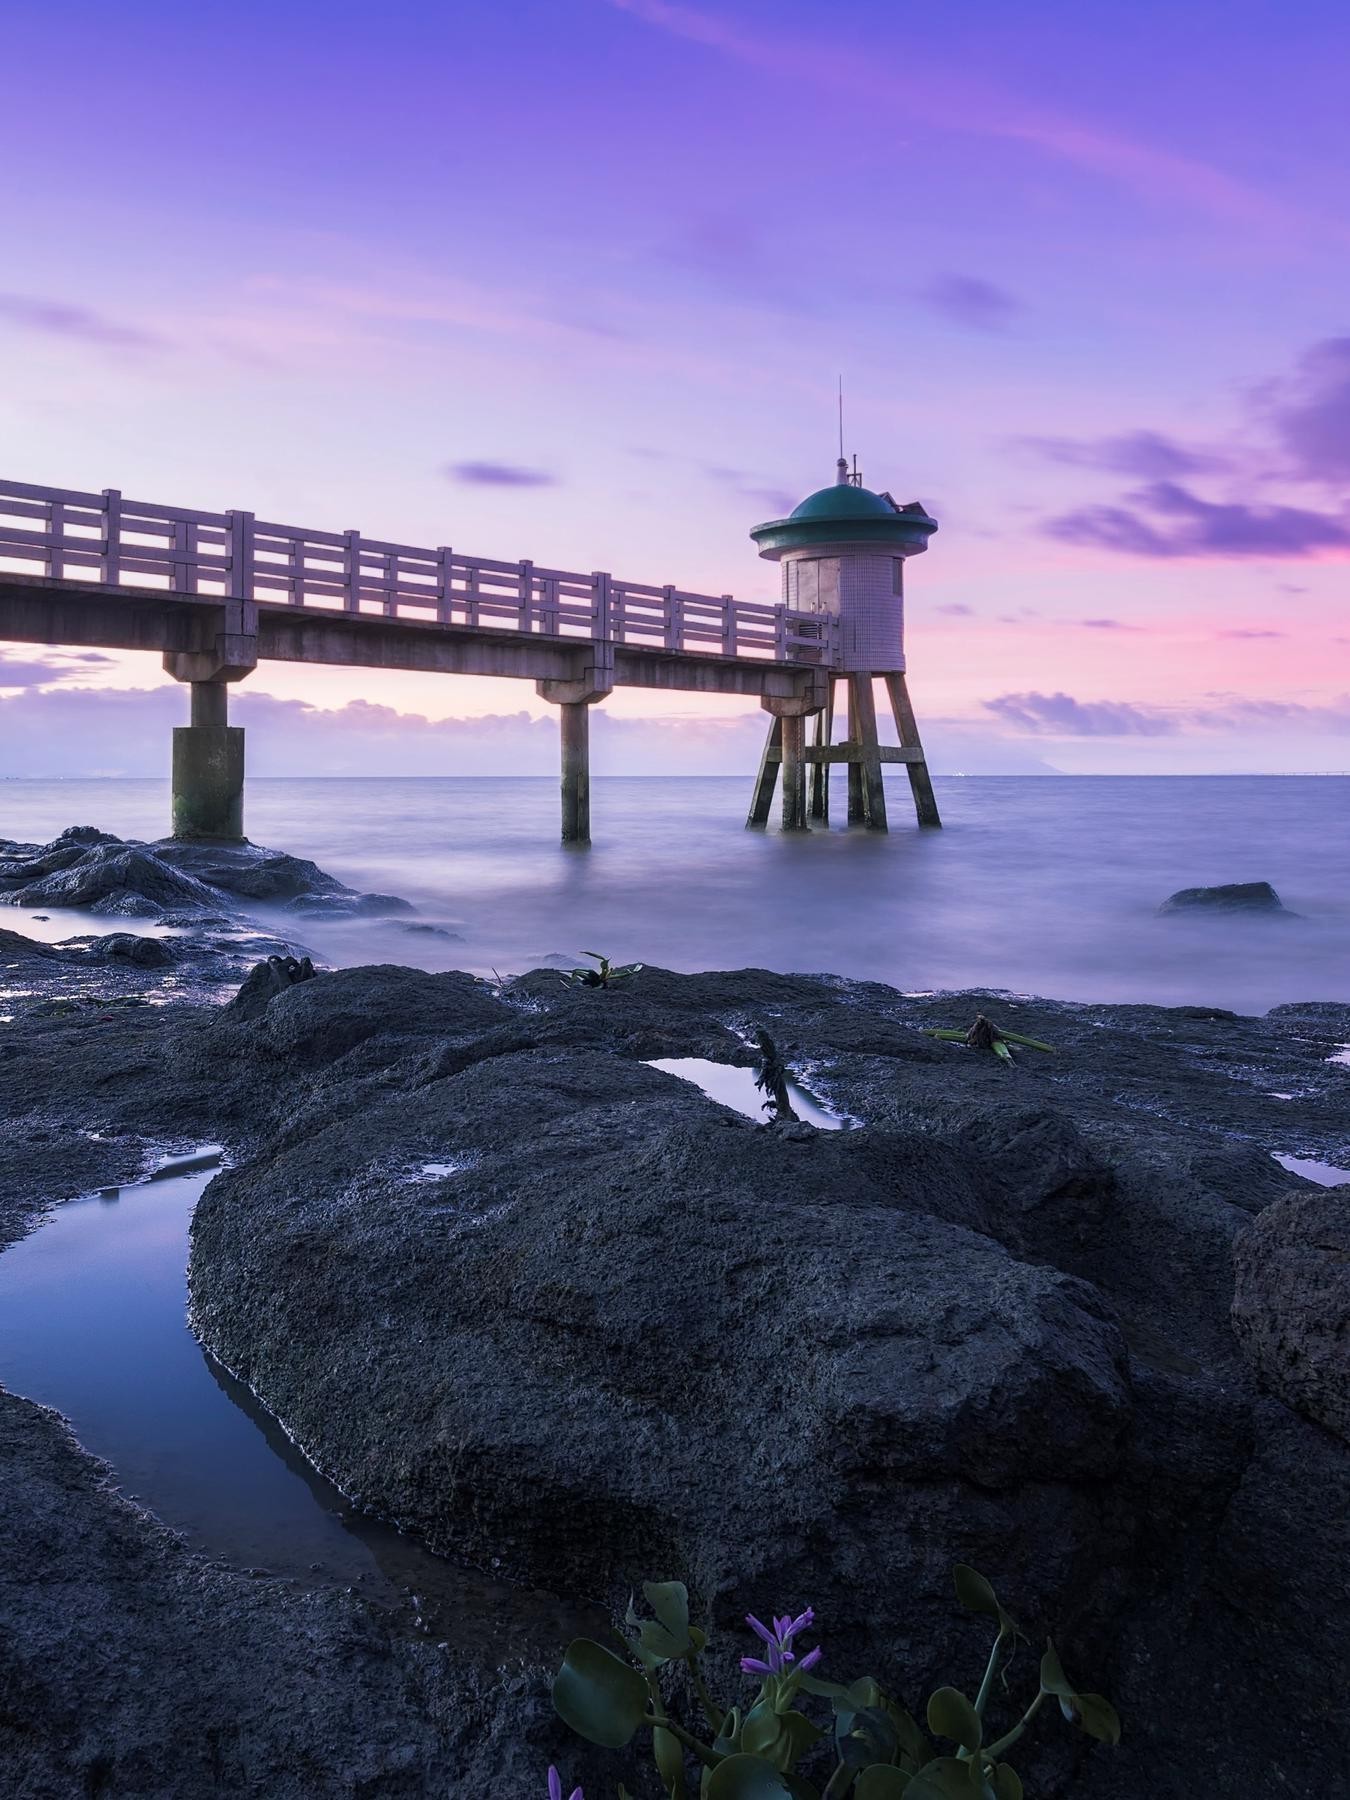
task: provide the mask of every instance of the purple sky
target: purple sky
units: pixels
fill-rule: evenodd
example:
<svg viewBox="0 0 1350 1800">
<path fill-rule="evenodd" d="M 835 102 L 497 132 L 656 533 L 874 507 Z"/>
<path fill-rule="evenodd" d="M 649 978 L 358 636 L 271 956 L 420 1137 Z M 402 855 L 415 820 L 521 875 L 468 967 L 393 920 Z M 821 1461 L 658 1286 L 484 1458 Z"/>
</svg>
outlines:
<svg viewBox="0 0 1350 1800">
<path fill-rule="evenodd" d="M 213 507 L 242 506 L 276 518 L 761 598 L 777 592 L 745 533 L 831 476 L 835 376 L 845 377 L 849 440 L 870 483 L 928 503 L 943 527 L 910 579 L 910 683 L 944 766 L 1106 770 L 1345 769 L 1350 760 L 1350 136 L 1343 4 L 968 4 L 955 8 L 794 0 L 520 0 L 429 5 L 64 3 L 9 19 L 0 151 L 14 178 L 0 185 L 0 465 L 15 478 Z M 246 690 L 275 767 L 329 766 L 339 744 L 368 741 L 386 767 L 552 768 L 551 736 L 512 716 L 545 711 L 529 685 L 263 666 Z M 0 674 L 0 746 L 6 771 L 130 766 L 126 720 L 172 713 L 182 696 L 122 697 L 163 680 L 151 658 L 76 664 L 15 647 Z M 623 766 L 748 768 L 754 707 L 618 694 L 597 752 Z M 77 687 L 94 683 L 121 728 L 53 749 Z"/>
</svg>

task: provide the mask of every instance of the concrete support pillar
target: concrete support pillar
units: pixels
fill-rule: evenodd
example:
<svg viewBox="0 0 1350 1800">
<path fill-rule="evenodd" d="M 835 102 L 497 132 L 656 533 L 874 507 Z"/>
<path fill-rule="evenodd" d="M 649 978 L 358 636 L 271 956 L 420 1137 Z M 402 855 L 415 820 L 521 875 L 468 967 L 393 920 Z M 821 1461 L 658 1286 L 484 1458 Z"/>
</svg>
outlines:
<svg viewBox="0 0 1350 1800">
<path fill-rule="evenodd" d="M 848 710 L 848 741 L 854 752 L 847 765 L 847 788 L 848 794 L 847 821 L 850 826 L 866 823 L 866 811 L 861 763 L 857 759 L 856 753 L 860 740 L 860 729 L 856 699 L 858 676 L 848 676 L 847 683 L 849 697 Z"/>
<path fill-rule="evenodd" d="M 773 721 L 762 759 L 747 825 L 754 826 L 767 823 L 776 775 L 781 766 L 783 789 L 781 821 L 783 832 L 809 831 L 806 755 L 806 719 L 823 711 L 828 704 L 828 679 L 825 670 L 816 670 L 801 691 L 788 695 L 763 695 L 760 703 L 770 715 Z"/>
<path fill-rule="evenodd" d="M 205 607 L 184 621 L 181 646 L 163 653 L 164 669 L 190 689 L 190 725 L 174 729 L 172 753 L 172 832 L 174 837 L 243 841 L 244 730 L 228 725 L 228 684 L 246 678 L 257 665 L 257 605 L 249 599 L 229 597 L 217 607 Z"/>
<path fill-rule="evenodd" d="M 771 721 L 760 763 L 747 821 L 747 828 L 761 828 L 767 825 L 781 762 L 782 740 L 782 720 L 774 716 Z"/>
<path fill-rule="evenodd" d="M 782 720 L 782 800 L 781 827 L 784 832 L 808 831 L 806 765 L 804 754 L 805 740 L 805 719 L 801 716 L 784 716 Z"/>
<path fill-rule="evenodd" d="M 560 704 L 561 781 L 562 822 L 561 835 L 563 843 L 590 844 L 589 745 L 589 703 L 583 701 Z"/>
<path fill-rule="evenodd" d="M 244 730 L 227 724 L 227 684 L 224 680 L 191 682 L 191 725 L 174 729 L 172 759 L 172 830 L 175 838 L 243 840 Z"/>
<path fill-rule="evenodd" d="M 536 682 L 537 693 L 543 698 L 559 706 L 561 758 L 561 839 L 564 844 L 587 846 L 590 840 L 589 707 L 608 696 L 614 685 L 614 653 L 611 641 L 596 641 L 579 654 L 576 677 L 566 679 L 547 679 Z"/>
<path fill-rule="evenodd" d="M 813 762 L 808 772 L 809 792 L 809 818 L 827 825 L 829 817 L 829 790 L 830 764 L 824 760 Z M 823 712 L 817 715 L 813 733 L 815 746 L 822 751 L 828 751 L 832 744 L 836 677 L 829 678 L 827 705 Z"/>
<path fill-rule="evenodd" d="M 919 826 L 941 828 L 941 820 L 926 761 L 922 759 L 922 744 L 904 673 L 896 673 L 885 677 L 901 745 L 920 752 L 921 760 L 908 763 L 907 768 Z"/>
<path fill-rule="evenodd" d="M 888 825 L 877 726 L 875 700 L 871 676 L 864 674 L 853 677 L 854 701 L 859 731 L 859 748 L 865 821 L 870 830 L 887 831 Z"/>
</svg>

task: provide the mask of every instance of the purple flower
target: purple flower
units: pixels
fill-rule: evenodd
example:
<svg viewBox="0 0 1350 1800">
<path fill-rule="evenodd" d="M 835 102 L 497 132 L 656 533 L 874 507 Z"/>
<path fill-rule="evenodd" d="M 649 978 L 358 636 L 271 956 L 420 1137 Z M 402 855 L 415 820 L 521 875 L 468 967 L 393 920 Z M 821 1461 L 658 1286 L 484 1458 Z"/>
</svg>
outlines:
<svg viewBox="0 0 1350 1800">
<path fill-rule="evenodd" d="M 763 1675 L 782 1675 L 795 1661 L 798 1673 L 804 1673 L 819 1662 L 822 1652 L 818 1647 L 806 1654 L 799 1662 L 791 1646 L 795 1637 L 814 1623 L 814 1611 L 808 1607 L 794 1619 L 790 1614 L 774 1618 L 772 1630 L 753 1615 L 746 1615 L 747 1623 L 767 1648 L 767 1660 L 748 1656 L 741 1660 L 742 1672 Z"/>
<path fill-rule="evenodd" d="M 548 1772 L 548 1792 L 549 1800 L 563 1800 L 562 1791 L 562 1779 L 556 1767 L 550 1766 Z M 579 1786 L 573 1790 L 569 1800 L 584 1800 L 583 1790 Z"/>
</svg>

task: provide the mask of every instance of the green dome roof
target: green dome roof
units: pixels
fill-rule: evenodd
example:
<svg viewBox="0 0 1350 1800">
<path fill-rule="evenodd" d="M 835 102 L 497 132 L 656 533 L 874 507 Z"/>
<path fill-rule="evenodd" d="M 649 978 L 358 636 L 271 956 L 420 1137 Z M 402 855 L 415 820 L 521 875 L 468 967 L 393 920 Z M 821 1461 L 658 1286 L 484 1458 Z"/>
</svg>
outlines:
<svg viewBox="0 0 1350 1800">
<path fill-rule="evenodd" d="M 823 488 L 804 499 L 789 515 L 791 520 L 849 520 L 878 517 L 894 519 L 896 509 L 890 501 L 867 489 L 849 484 L 837 484 Z"/>
<path fill-rule="evenodd" d="M 776 560 L 784 554 L 830 542 L 867 543 L 909 555 L 923 550 L 938 524 L 917 501 L 900 507 L 889 494 L 879 494 L 845 480 L 812 493 L 798 505 L 786 519 L 771 520 L 754 528 L 750 534 L 762 557 Z"/>
</svg>

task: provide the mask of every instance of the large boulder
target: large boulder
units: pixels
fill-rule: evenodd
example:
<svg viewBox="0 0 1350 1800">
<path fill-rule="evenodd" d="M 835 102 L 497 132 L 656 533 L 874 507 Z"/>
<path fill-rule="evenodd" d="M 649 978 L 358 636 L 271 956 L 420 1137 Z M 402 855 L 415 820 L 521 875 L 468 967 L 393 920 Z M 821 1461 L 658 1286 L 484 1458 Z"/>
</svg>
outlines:
<svg viewBox="0 0 1350 1800">
<path fill-rule="evenodd" d="M 1265 1384 L 1285 1402 L 1350 1443 L 1350 1184 L 1326 1191 L 1292 1195 L 1266 1208 L 1234 1245 L 1235 1286 L 1232 1325 L 1247 1357 Z"/>
<path fill-rule="evenodd" d="M 1098 1291 L 1055 1269 L 1023 1262 L 955 1218 L 981 1204 L 963 1160 L 924 1138 L 893 1140 L 882 1157 L 874 1134 L 757 1127 L 643 1063 L 596 1051 L 536 1050 L 496 1056 L 365 1108 L 215 1180 L 197 1211 L 191 1269 L 192 1314 L 205 1343 L 276 1411 L 296 1440 L 364 1506 L 397 1520 L 434 1547 L 566 1593 L 616 1599 L 644 1576 L 683 1575 L 719 1619 L 798 1596 L 829 1617 L 838 1648 L 894 1663 L 902 1645 L 920 1665 L 953 1648 L 949 1566 L 962 1552 L 1001 1568 L 1033 1612 L 1089 1590 L 1117 1545 L 1101 1523 L 1133 1415 L 1123 1341 Z M 274 998 L 261 1022 L 321 1006 L 330 977 Z"/>
</svg>

